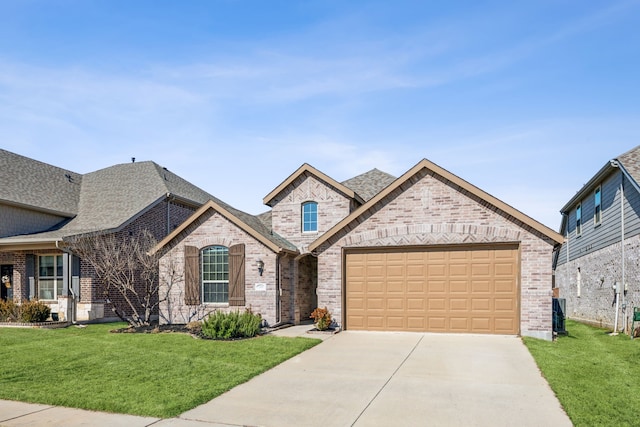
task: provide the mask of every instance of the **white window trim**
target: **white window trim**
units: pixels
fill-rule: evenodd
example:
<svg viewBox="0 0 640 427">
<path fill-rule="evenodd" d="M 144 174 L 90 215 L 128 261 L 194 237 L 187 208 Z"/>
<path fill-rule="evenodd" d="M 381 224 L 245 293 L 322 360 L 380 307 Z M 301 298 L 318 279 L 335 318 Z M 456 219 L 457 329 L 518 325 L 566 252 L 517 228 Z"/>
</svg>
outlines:
<svg viewBox="0 0 640 427">
<path fill-rule="evenodd" d="M 64 260 L 63 263 L 63 270 L 62 275 L 58 276 L 57 273 L 57 257 L 63 257 L 63 255 L 54 253 L 52 254 L 39 254 L 36 256 L 37 262 L 36 270 L 37 272 L 37 290 L 36 294 L 38 299 L 44 301 L 58 301 L 59 296 L 64 296 Z M 54 276 L 40 276 L 40 269 L 41 257 L 52 256 L 54 257 Z M 53 279 L 54 285 L 53 298 L 49 299 L 41 298 L 41 293 L 40 283 L 42 279 L 49 280 Z M 60 295 L 57 293 L 60 289 Z"/>
<path fill-rule="evenodd" d="M 602 222 L 602 191 L 601 186 L 598 186 L 594 192 L 594 226 L 599 226 Z M 600 194 L 600 201 L 599 205 L 596 204 L 596 194 Z M 598 205 L 600 208 L 599 217 L 598 219 L 597 210 Z"/>
<path fill-rule="evenodd" d="M 200 286 L 201 298 L 202 304 L 209 306 L 218 307 L 228 307 L 229 305 L 228 299 L 229 295 L 229 280 L 211 280 L 204 280 L 204 251 L 209 248 L 214 247 L 223 247 L 227 249 L 227 256 L 228 254 L 228 247 L 221 245 L 212 245 L 201 249 L 200 252 Z M 209 302 L 205 301 L 205 293 L 204 288 L 205 283 L 209 284 L 222 283 L 222 284 L 227 283 L 227 302 Z M 228 266 L 228 256 L 227 258 L 227 268 Z"/>
<path fill-rule="evenodd" d="M 318 213 L 318 203 L 312 200 L 302 202 L 301 209 L 301 232 L 304 234 L 317 234 L 319 229 L 318 218 L 319 218 Z M 315 222 L 316 230 L 305 230 L 305 224 L 304 217 L 305 213 L 304 210 L 305 206 L 314 204 L 316 208 L 315 217 Z"/>
</svg>

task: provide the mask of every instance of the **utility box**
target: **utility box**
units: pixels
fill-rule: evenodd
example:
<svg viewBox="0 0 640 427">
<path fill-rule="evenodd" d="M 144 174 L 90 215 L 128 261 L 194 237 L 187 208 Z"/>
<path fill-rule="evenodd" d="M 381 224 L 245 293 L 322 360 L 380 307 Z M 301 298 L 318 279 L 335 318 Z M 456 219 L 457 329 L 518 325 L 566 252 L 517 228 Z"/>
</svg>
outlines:
<svg viewBox="0 0 640 427">
<path fill-rule="evenodd" d="M 565 335 L 567 334 L 565 327 L 566 300 L 565 298 L 552 298 L 552 308 L 553 316 L 552 321 L 553 333 Z"/>
</svg>

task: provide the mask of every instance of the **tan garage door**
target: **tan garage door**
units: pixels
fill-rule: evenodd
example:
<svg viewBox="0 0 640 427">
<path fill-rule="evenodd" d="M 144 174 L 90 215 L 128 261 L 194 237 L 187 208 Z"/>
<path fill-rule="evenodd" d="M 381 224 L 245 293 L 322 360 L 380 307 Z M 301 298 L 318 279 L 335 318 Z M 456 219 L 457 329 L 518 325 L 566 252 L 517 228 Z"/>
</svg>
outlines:
<svg viewBox="0 0 640 427">
<path fill-rule="evenodd" d="M 518 249 L 513 246 L 479 246 L 441 247 L 410 249 L 378 249 L 351 251 L 346 253 L 346 328 L 353 330 L 378 330 L 515 334 L 519 333 L 518 262 Z"/>
</svg>

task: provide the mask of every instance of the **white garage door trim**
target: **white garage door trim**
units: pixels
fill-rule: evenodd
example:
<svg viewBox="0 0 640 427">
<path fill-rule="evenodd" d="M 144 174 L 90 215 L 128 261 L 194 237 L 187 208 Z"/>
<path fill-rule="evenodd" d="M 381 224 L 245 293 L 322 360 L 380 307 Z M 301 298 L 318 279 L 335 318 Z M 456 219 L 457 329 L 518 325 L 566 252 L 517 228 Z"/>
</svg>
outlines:
<svg viewBox="0 0 640 427">
<path fill-rule="evenodd" d="M 520 333 L 520 252 L 518 243 L 496 244 L 441 245 L 387 247 L 343 248 L 342 256 L 344 324 L 345 329 L 360 330 L 388 330 L 504 334 L 512 335 Z"/>
</svg>

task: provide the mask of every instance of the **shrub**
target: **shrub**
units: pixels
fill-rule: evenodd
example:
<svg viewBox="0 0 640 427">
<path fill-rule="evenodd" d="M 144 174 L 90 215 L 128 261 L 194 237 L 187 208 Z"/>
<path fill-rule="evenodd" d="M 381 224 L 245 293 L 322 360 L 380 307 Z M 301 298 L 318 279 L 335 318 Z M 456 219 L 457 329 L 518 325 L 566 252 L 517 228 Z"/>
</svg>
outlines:
<svg viewBox="0 0 640 427">
<path fill-rule="evenodd" d="M 46 321 L 50 314 L 51 310 L 49 306 L 39 301 L 35 300 L 31 300 L 22 304 L 20 307 L 20 317 L 21 321 L 26 322 L 42 322 Z"/>
<path fill-rule="evenodd" d="M 311 313 L 310 318 L 313 318 L 315 325 L 317 329 L 322 331 L 328 329 L 332 322 L 331 316 L 327 308 L 317 308 Z"/>
<path fill-rule="evenodd" d="M 0 322 L 14 322 L 18 320 L 19 316 L 19 307 L 11 300 L 4 300 L 0 299 Z"/>
<path fill-rule="evenodd" d="M 260 330 L 260 325 L 262 320 L 260 314 L 253 314 L 251 310 L 247 310 L 241 314 L 238 311 L 225 313 L 218 310 L 202 321 L 202 334 L 206 337 L 214 339 L 223 339 L 248 338 L 256 336 Z"/>
</svg>

